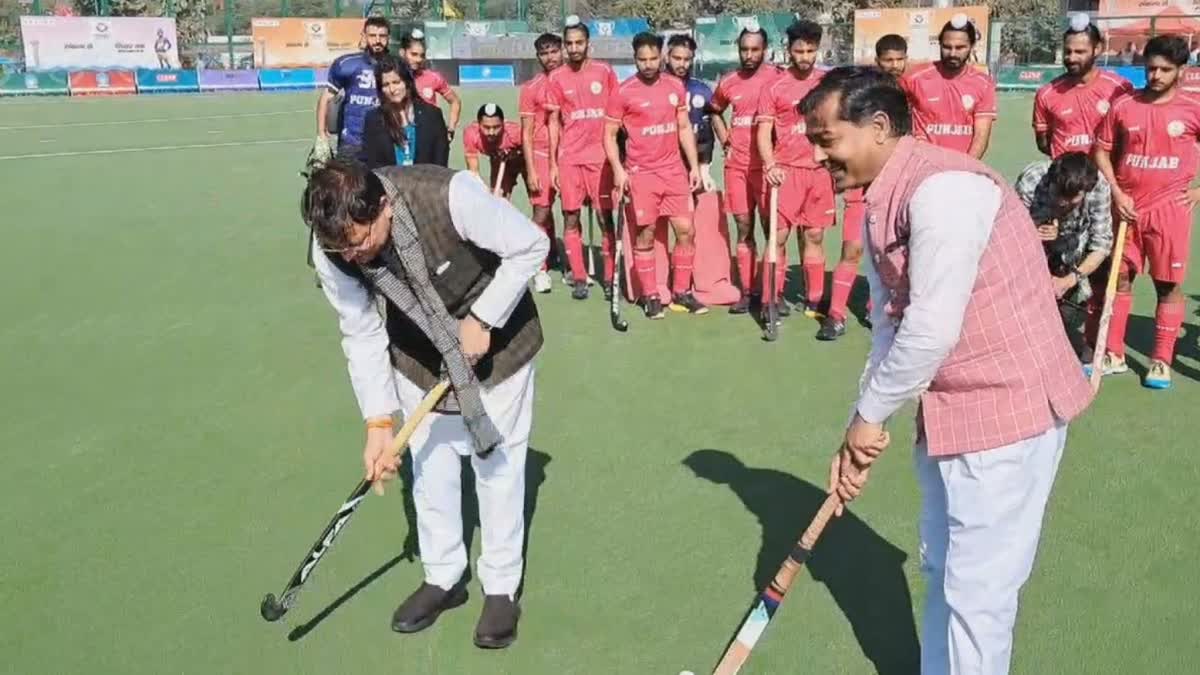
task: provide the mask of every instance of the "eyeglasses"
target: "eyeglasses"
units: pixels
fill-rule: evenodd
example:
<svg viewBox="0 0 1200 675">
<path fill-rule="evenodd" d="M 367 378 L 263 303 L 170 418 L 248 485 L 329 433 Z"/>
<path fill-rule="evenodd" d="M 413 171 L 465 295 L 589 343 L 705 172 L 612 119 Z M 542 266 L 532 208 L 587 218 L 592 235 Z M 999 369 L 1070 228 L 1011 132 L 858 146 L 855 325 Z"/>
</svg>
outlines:
<svg viewBox="0 0 1200 675">
<path fill-rule="evenodd" d="M 336 254 L 342 254 L 360 251 L 369 247 L 371 238 L 369 229 L 365 229 L 365 231 L 361 238 L 356 242 L 351 242 L 344 246 L 335 247 L 322 242 L 318 238 L 317 243 L 320 250 L 327 253 Z"/>
</svg>

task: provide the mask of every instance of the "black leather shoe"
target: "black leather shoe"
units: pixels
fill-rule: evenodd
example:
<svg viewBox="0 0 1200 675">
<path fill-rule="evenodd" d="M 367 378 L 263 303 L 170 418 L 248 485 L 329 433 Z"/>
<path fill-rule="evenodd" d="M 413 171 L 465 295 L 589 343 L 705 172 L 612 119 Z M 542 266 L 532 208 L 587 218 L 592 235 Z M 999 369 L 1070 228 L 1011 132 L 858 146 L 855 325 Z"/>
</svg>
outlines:
<svg viewBox="0 0 1200 675">
<path fill-rule="evenodd" d="M 400 633 L 416 633 L 431 626 L 442 612 L 463 605 L 469 599 L 466 589 L 457 585 L 449 591 L 427 583 L 423 584 L 407 598 L 394 612 L 391 625 L 393 630 Z"/>
<path fill-rule="evenodd" d="M 474 644 L 478 647 L 486 649 L 503 649 L 515 642 L 517 635 L 517 626 L 520 615 L 520 606 L 506 595 L 485 595 L 484 606 L 475 631 Z"/>
</svg>

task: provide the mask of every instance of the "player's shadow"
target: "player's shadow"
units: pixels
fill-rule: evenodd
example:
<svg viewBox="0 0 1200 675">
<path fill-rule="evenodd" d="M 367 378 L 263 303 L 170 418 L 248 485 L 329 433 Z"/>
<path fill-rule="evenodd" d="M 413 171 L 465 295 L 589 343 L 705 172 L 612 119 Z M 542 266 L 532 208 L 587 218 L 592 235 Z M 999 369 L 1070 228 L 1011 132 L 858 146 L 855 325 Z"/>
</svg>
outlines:
<svg viewBox="0 0 1200 675">
<path fill-rule="evenodd" d="M 306 636 L 335 611 L 402 561 L 416 561 L 419 557 L 419 547 L 417 535 L 416 510 L 412 493 L 413 479 L 410 455 L 406 454 L 399 474 L 406 525 L 406 536 L 401 553 L 389 560 L 355 584 L 305 623 L 294 628 L 288 635 L 289 641 L 295 642 Z M 526 492 L 524 508 L 525 524 L 525 538 L 523 544 L 523 553 L 528 551 L 530 533 L 537 506 L 540 489 L 546 478 L 546 468 L 552 457 L 531 447 L 527 450 L 526 467 Z M 478 525 L 478 503 L 473 486 L 475 477 L 468 458 L 463 458 L 463 499 L 462 503 L 464 522 L 463 535 L 470 555 L 471 542 Z M 473 576 L 469 565 L 463 583 L 468 583 Z"/>
<path fill-rule="evenodd" d="M 1144 378 L 1147 373 L 1147 366 L 1153 352 L 1155 337 L 1155 321 L 1153 316 L 1147 316 L 1130 314 L 1126 335 L 1126 344 L 1128 348 L 1144 356 L 1145 363 L 1130 358 L 1127 362 L 1130 368 L 1140 377 Z M 1172 364 L 1172 369 L 1174 373 L 1200 382 L 1200 368 L 1183 361 L 1187 359 L 1193 364 L 1200 364 L 1200 324 L 1185 322 L 1182 326 L 1176 343 L 1175 354 L 1176 358 Z"/>
<path fill-rule="evenodd" d="M 824 584 L 849 622 L 862 651 L 880 675 L 910 675 L 919 672 L 919 646 L 908 582 L 902 566 L 907 556 L 850 511 L 829 523 L 805 567 L 812 578 Z M 745 466 L 735 455 L 721 450 L 701 449 L 691 454 L 682 462 L 700 478 L 729 487 L 751 513 L 756 516 L 762 529 L 762 542 L 752 580 L 754 596 L 770 582 L 827 496 L 822 488 L 782 471 Z"/>
<path fill-rule="evenodd" d="M 869 288 L 867 278 L 862 275 L 857 275 L 847 302 L 847 308 L 861 326 L 869 327 L 870 316 L 867 307 L 869 296 Z M 804 302 L 806 295 L 804 273 L 802 265 L 794 263 L 787 268 L 784 289 L 784 297 L 793 305 Z M 825 274 L 824 288 L 825 288 L 824 298 L 820 306 L 822 312 L 828 312 L 829 298 L 833 283 L 832 272 L 827 270 Z"/>
</svg>

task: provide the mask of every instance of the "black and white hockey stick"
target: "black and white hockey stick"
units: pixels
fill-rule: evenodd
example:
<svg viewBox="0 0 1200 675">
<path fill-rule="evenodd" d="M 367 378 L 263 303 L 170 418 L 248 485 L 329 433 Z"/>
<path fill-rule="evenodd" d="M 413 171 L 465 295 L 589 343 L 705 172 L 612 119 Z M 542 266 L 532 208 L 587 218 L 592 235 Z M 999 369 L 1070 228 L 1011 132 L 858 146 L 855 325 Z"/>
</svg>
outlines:
<svg viewBox="0 0 1200 675">
<path fill-rule="evenodd" d="M 261 602 L 260 613 L 265 620 L 273 622 L 281 618 L 294 604 L 300 590 L 322 558 L 332 545 L 335 539 L 365 498 L 372 483 L 364 479 L 355 488 L 338 510 L 304 558 L 278 598 L 272 593 L 268 593 Z M 437 404 L 445 394 L 449 386 L 449 380 L 443 380 L 429 391 L 395 436 L 391 449 L 393 455 L 399 455 L 404 451 L 409 439 L 419 423 Z"/>
</svg>

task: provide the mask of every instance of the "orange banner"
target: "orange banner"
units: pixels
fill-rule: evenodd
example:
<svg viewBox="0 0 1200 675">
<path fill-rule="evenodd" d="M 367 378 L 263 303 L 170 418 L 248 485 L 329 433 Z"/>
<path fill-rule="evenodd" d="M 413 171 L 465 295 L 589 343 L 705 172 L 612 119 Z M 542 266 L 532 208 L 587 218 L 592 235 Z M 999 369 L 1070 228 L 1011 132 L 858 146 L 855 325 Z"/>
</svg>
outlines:
<svg viewBox="0 0 1200 675">
<path fill-rule="evenodd" d="M 251 25 L 254 65 L 258 68 L 295 68 L 328 66 L 339 55 L 359 51 L 363 20 L 359 18 L 334 19 L 330 18 L 254 18 Z"/>
<path fill-rule="evenodd" d="M 956 14 L 965 14 L 978 30 L 980 37 L 973 52 L 973 60 L 985 71 L 989 25 L 989 11 L 987 6 L 965 6 L 967 7 L 926 8 L 859 9 L 855 11 L 854 34 L 854 57 L 857 64 L 872 64 L 875 59 L 875 43 L 885 35 L 894 33 L 903 36 L 908 42 L 909 65 L 931 62 L 939 58 L 938 35 L 942 27 Z"/>
</svg>

